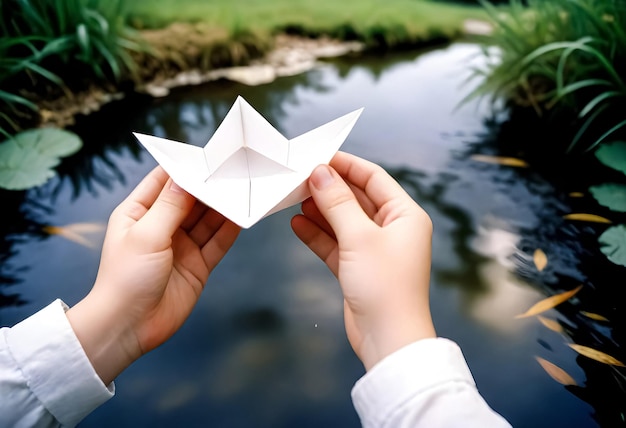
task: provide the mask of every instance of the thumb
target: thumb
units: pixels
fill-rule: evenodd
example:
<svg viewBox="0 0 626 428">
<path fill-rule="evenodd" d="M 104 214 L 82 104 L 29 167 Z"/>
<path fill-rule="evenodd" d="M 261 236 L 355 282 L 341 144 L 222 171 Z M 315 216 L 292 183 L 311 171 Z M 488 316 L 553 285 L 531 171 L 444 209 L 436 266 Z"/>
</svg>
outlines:
<svg viewBox="0 0 626 428">
<path fill-rule="evenodd" d="M 351 189 L 333 168 L 327 165 L 319 165 L 312 173 L 309 180 L 309 187 L 313 198 L 317 207 L 322 215 L 330 225 L 339 240 L 343 236 L 349 235 L 355 232 L 362 231 L 362 226 L 364 221 L 369 221 L 369 218 L 363 210 Z"/>
<path fill-rule="evenodd" d="M 145 237 L 146 240 L 158 246 L 169 246 L 174 233 L 180 226 L 191 210 L 195 202 L 195 198 L 181 188 L 170 179 L 169 179 L 155 201 L 142 218 L 137 222 L 136 226 L 139 230 L 139 234 Z"/>
</svg>

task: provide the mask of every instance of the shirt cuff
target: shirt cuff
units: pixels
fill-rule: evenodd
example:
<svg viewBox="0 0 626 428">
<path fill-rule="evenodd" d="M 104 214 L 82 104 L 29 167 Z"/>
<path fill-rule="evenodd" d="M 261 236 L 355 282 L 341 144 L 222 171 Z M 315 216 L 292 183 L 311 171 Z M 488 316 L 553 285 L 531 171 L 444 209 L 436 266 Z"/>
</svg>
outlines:
<svg viewBox="0 0 626 428">
<path fill-rule="evenodd" d="M 423 339 L 406 346 L 386 357 L 378 363 L 357 382 L 352 391 L 352 397 L 355 409 L 366 426 L 383 426 L 384 422 L 390 419 L 392 413 L 406 402 L 430 389 L 449 382 L 462 382 L 475 389 L 475 382 L 467 365 L 460 349 L 456 343 L 444 338 L 435 338 L 431 339 Z"/>
<path fill-rule="evenodd" d="M 31 390 L 44 406 L 62 425 L 75 426 L 92 411 L 113 396 L 115 391 L 114 382 L 107 387 L 98 376 L 85 353 L 64 312 L 69 309 L 59 298 L 45 308 L 11 328 L 7 333 L 6 339 L 12 354 L 23 373 Z"/>
</svg>

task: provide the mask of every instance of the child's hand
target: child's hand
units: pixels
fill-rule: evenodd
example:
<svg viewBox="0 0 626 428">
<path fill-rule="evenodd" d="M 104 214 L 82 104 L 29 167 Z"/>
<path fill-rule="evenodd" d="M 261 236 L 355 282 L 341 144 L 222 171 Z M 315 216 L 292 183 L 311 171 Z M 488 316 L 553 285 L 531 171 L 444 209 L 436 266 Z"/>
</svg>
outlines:
<svg viewBox="0 0 626 428">
<path fill-rule="evenodd" d="M 338 279 L 344 295 L 344 316 L 348 338 L 355 352 L 368 370 L 381 359 L 404 346 L 423 338 L 435 337 L 429 306 L 429 286 L 431 255 L 432 224 L 429 217 L 409 196 L 394 179 L 379 166 L 349 154 L 339 152 L 328 166 L 319 166 L 308 180 L 312 198 L 302 203 L 303 214 L 293 218 L 292 226 L 297 236 L 325 262 Z"/>
<path fill-rule="evenodd" d="M 172 182 L 162 168 L 156 167 L 112 213 L 104 242 L 100 266 L 95 284 L 88 296 L 67 312 L 68 319 L 94 367 L 103 381 L 108 384 L 124 369 L 143 354 L 160 345 L 176 332 L 187 318 L 201 293 L 210 273 L 235 241 L 240 229 L 215 211 L 206 207 Z"/>
</svg>

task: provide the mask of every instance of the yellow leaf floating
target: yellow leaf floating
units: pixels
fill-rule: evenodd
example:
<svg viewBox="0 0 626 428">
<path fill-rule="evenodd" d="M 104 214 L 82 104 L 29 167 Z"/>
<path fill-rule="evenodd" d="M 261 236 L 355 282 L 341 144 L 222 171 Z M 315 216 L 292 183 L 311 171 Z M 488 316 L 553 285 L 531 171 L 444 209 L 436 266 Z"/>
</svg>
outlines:
<svg viewBox="0 0 626 428">
<path fill-rule="evenodd" d="M 523 318 L 533 316 L 553 308 L 559 304 L 566 301 L 577 293 L 582 287 L 580 284 L 579 286 L 572 290 L 549 297 L 539 302 L 534 305 L 524 313 L 516 316 L 515 318 Z"/>
<path fill-rule="evenodd" d="M 71 230 L 77 233 L 95 233 L 103 231 L 105 229 L 105 225 L 101 223 L 76 223 L 64 226 L 65 229 Z"/>
<path fill-rule="evenodd" d="M 622 362 L 609 355 L 605 353 L 589 347 L 581 345 L 573 344 L 569 344 L 570 347 L 580 354 L 585 356 L 596 361 L 606 364 L 618 366 L 622 367 L 626 367 Z"/>
<path fill-rule="evenodd" d="M 64 237 L 64 238 L 89 248 L 95 248 L 95 243 L 86 238 L 83 234 L 99 232 L 104 230 L 105 226 L 99 223 L 76 223 L 64 226 L 44 226 L 42 230 L 50 235 L 56 235 Z"/>
<path fill-rule="evenodd" d="M 581 314 L 587 317 L 595 320 L 600 321 L 608 322 L 609 320 L 605 317 L 601 315 L 585 311 L 580 311 Z"/>
<path fill-rule="evenodd" d="M 609 224 L 612 223 L 611 220 L 598 215 L 593 214 L 581 213 L 574 213 L 568 214 L 563 216 L 563 218 L 570 220 L 586 221 L 589 222 L 605 223 Z"/>
<path fill-rule="evenodd" d="M 570 192 L 569 195 L 570 197 L 577 198 L 584 197 L 584 194 L 581 192 Z"/>
<path fill-rule="evenodd" d="M 558 333 L 563 333 L 564 329 L 563 329 L 562 325 L 555 320 L 546 318 L 540 315 L 536 316 L 540 322 L 546 327 L 549 329 Z"/>
<path fill-rule="evenodd" d="M 524 168 L 529 166 L 525 161 L 520 159 L 511 157 L 495 156 L 476 154 L 470 157 L 471 159 L 476 161 L 507 166 L 518 167 L 522 167 Z"/>
<path fill-rule="evenodd" d="M 602 20 L 609 23 L 613 23 L 615 19 L 613 15 L 607 14 L 603 14 L 602 16 Z"/>
<path fill-rule="evenodd" d="M 535 358 L 542 367 L 546 372 L 551 377 L 556 381 L 564 385 L 577 385 L 576 381 L 567 372 L 556 365 L 540 357 L 536 356 Z"/>
<path fill-rule="evenodd" d="M 533 258 L 536 268 L 540 271 L 541 271 L 546 267 L 548 260 L 546 254 L 540 249 L 536 249 L 534 253 Z"/>
</svg>

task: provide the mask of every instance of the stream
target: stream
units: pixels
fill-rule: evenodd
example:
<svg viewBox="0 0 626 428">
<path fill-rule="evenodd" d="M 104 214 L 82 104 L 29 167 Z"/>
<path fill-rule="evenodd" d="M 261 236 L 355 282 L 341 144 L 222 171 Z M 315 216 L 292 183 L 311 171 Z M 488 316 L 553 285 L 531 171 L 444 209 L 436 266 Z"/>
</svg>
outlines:
<svg viewBox="0 0 626 428">
<path fill-rule="evenodd" d="M 363 106 L 365 110 L 341 149 L 384 166 L 431 216 L 434 226 L 431 305 L 437 333 L 459 342 L 484 400 L 517 427 L 597 427 L 601 421 L 618 421 L 624 405 L 608 406 L 608 396 L 615 396 L 600 369 L 591 369 L 559 334 L 546 328 L 535 318 L 514 318 L 548 295 L 572 288 L 583 279 L 577 268 L 579 253 L 575 246 L 536 242 L 528 238 L 550 215 L 568 210 L 559 189 L 531 169 L 488 164 L 470 157 L 478 150 L 494 152 L 488 144 L 493 118 L 487 103 L 476 100 L 458 106 L 474 83 L 465 83 L 470 65 L 481 62 L 477 45 L 457 43 L 431 50 L 329 60 L 310 71 L 254 87 L 223 80 L 174 90 L 167 97 L 156 99 L 138 95 L 107 105 L 99 112 L 79 119 L 74 129 L 84 140 L 85 148 L 60 166 L 57 179 L 6 202 L 15 224 L 3 245 L 0 291 L 10 297 L 0 309 L 1 325 L 12 325 L 59 297 L 71 306 L 87 294 L 95 278 L 104 231 L 89 234 L 93 249 L 59 236 L 38 233 L 40 225 L 105 224 L 111 211 L 156 163 L 130 133 L 140 132 L 202 146 L 206 143 L 239 94 L 289 139 Z M 189 320 L 172 339 L 134 364 L 116 380 L 117 395 L 86 418 L 81 427 L 183 426 L 188 427 L 359 427 L 359 421 L 350 401 L 350 389 L 365 371 L 351 349 L 344 332 L 341 294 L 336 280 L 325 267 L 293 234 L 288 221 L 300 208 L 293 207 L 267 217 L 243 233 L 211 277 Z M 537 361 L 538 356 L 565 370 L 580 386 L 564 386 L 550 377 Z M 531 255 L 541 245 L 548 255 L 548 269 L 537 273 Z M 545 317 L 563 316 L 554 310 Z"/>
</svg>

